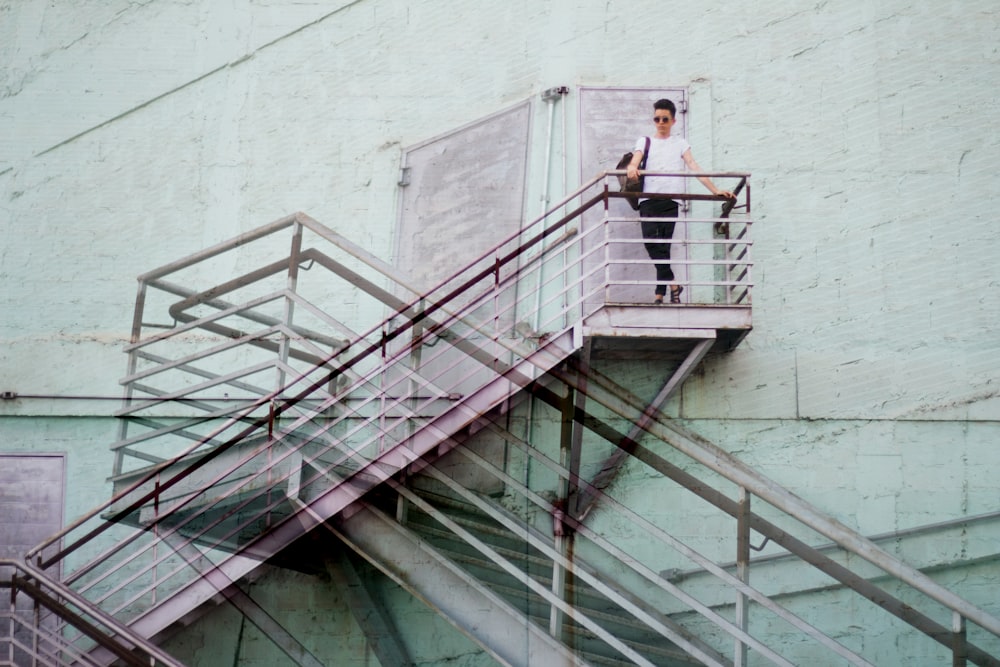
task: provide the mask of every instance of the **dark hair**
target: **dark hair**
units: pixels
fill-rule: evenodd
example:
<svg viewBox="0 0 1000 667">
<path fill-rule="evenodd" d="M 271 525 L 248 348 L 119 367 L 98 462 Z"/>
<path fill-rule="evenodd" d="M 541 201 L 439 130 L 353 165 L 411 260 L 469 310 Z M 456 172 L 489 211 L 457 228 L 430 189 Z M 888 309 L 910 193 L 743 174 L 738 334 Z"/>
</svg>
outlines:
<svg viewBox="0 0 1000 667">
<path fill-rule="evenodd" d="M 671 118 L 676 118 L 676 108 L 673 102 L 666 98 L 661 98 L 654 103 L 654 110 L 667 110 L 671 113 Z"/>
</svg>

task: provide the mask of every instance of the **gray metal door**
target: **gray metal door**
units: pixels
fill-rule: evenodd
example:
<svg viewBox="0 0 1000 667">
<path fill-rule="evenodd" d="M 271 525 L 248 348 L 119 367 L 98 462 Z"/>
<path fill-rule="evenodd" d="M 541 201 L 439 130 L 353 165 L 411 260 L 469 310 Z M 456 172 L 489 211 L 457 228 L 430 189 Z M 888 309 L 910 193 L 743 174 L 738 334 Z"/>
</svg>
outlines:
<svg viewBox="0 0 1000 667">
<path fill-rule="evenodd" d="M 687 106 L 687 91 L 683 88 L 581 88 L 579 106 L 581 181 L 589 179 L 601 171 L 614 168 L 623 153 L 631 151 L 637 138 L 654 134 L 653 103 L 660 98 L 672 99 L 677 108 L 677 122 L 672 132 L 681 136 L 687 136 L 686 110 Z M 655 290 L 651 284 L 641 286 L 613 285 L 604 296 L 606 303 L 649 303 Z M 655 276 L 653 266 L 629 264 L 612 264 L 610 280 L 653 280 Z M 627 244 L 612 244 L 607 248 L 613 260 L 649 260 L 642 243 Z M 610 232 L 613 239 L 641 239 L 639 222 L 612 225 Z M 623 201 L 612 202 L 610 216 L 639 216 Z M 682 243 L 672 247 L 671 259 L 682 261 L 688 256 Z M 674 262 L 673 267 L 676 279 L 683 282 L 688 277 L 684 265 Z M 680 221 L 675 228 L 674 239 L 684 239 L 687 235 L 686 224 Z M 594 211 L 586 222 L 591 223 L 601 215 Z M 599 276 L 588 288 L 593 290 L 604 276 Z M 594 261 L 601 261 L 603 257 L 595 256 Z"/>
<path fill-rule="evenodd" d="M 523 214 L 527 157 L 530 128 L 530 100 L 444 135 L 404 150 L 399 219 L 395 243 L 395 265 L 425 288 L 433 285 L 501 241 L 519 230 Z"/>
<path fill-rule="evenodd" d="M 395 266 L 422 291 L 434 286 L 520 230 L 523 217 L 531 112 L 530 100 L 403 151 L 400 210 L 396 238 Z M 418 361 L 422 374 L 454 392 L 471 391 L 479 382 L 474 378 L 459 379 L 465 373 L 452 357 L 462 354 L 444 350 L 428 351 Z M 497 331 L 510 330 L 515 316 L 513 290 L 470 313 L 464 313 L 468 321 L 484 328 L 476 334 L 460 333 L 473 338 L 489 337 Z M 474 296 L 492 288 L 492 280 L 476 284 L 463 301 L 470 302 Z"/>
<path fill-rule="evenodd" d="M 59 531 L 62 526 L 64 499 L 64 456 L 60 454 L 0 454 L 0 557 L 18 559 L 30 549 Z M 21 594 L 16 600 L 14 612 L 20 624 L 14 631 L 14 637 L 27 647 L 32 645 L 31 634 L 25 629 L 33 624 L 32 602 Z M 14 649 L 14 664 L 34 664 L 29 656 L 18 649 Z M 11 572 L 1 572 L 0 580 L 10 580 Z M 52 631 L 55 627 L 50 618 L 45 624 Z"/>
</svg>

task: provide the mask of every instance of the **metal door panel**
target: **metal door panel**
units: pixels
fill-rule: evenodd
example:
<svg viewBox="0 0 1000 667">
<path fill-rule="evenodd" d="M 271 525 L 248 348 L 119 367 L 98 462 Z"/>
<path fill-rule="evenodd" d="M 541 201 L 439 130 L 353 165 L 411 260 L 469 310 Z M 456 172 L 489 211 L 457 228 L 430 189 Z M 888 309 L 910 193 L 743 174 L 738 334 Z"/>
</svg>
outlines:
<svg viewBox="0 0 1000 667">
<path fill-rule="evenodd" d="M 64 456 L 60 454 L 0 454 L 0 557 L 19 559 L 31 548 L 57 532 L 62 527 L 64 498 Z M 14 638 L 26 646 L 32 646 L 31 632 L 27 629 L 33 624 L 32 602 L 27 596 L 21 595 L 16 598 L 13 612 L 21 625 L 14 629 Z M 33 664 L 30 657 L 19 649 L 13 649 L 14 664 Z M 48 618 L 42 623 L 51 632 L 54 627 L 54 619 Z M 0 573 L 0 580 L 10 581 L 10 570 Z"/>
<path fill-rule="evenodd" d="M 528 143 L 530 131 L 530 100 L 445 135 L 405 150 L 403 156 L 403 180 L 409 183 L 402 188 L 399 220 L 396 237 L 396 266 L 425 288 L 433 285 L 501 241 L 519 230 L 523 212 Z"/>
</svg>

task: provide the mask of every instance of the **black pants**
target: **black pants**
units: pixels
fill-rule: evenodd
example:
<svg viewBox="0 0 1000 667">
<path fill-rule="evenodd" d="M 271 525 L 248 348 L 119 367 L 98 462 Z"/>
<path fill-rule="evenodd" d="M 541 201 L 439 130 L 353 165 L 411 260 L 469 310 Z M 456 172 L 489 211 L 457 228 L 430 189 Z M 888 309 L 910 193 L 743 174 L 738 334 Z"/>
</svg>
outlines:
<svg viewBox="0 0 1000 667">
<path fill-rule="evenodd" d="M 641 201 L 639 212 L 641 217 L 645 218 L 649 217 L 660 218 L 669 217 L 675 219 L 678 215 L 678 202 L 667 199 L 649 200 Z M 641 220 L 641 227 L 643 239 L 671 239 L 674 232 L 675 222 L 661 222 Z M 665 295 L 667 287 L 665 283 L 674 280 L 674 275 L 669 263 L 656 262 L 655 266 L 657 283 L 654 294 Z M 644 245 L 651 260 L 670 260 L 671 243 L 646 242 Z"/>
</svg>

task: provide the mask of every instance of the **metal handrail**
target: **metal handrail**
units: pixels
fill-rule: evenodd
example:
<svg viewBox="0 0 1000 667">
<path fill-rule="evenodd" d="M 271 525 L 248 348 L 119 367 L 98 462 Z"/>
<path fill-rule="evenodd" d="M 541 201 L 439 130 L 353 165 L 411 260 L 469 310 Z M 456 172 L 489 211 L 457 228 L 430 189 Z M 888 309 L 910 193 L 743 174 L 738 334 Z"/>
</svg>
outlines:
<svg viewBox="0 0 1000 667">
<path fill-rule="evenodd" d="M 474 306 L 488 301 L 493 296 L 487 291 L 470 304 L 452 306 L 466 297 L 470 289 L 485 279 L 495 277 L 495 286 L 512 285 L 531 262 L 529 255 L 534 248 L 540 248 L 549 240 L 557 240 L 568 224 L 593 207 L 603 202 L 606 220 L 609 200 L 625 196 L 608 189 L 606 178 L 615 174 L 610 173 L 599 176 L 565 199 L 522 231 L 509 237 L 468 267 L 454 273 L 432 290 L 423 292 L 411 285 L 393 269 L 302 214 L 295 214 L 241 237 L 236 241 L 218 245 L 194 256 L 146 274 L 140 278 L 140 297 L 134 324 L 133 347 L 141 346 L 142 312 L 146 286 L 161 284 L 168 275 L 280 230 L 297 226 L 306 228 L 351 254 L 355 259 L 375 270 L 415 296 L 408 300 L 393 302 L 394 314 L 384 322 L 357 336 L 348 348 L 359 345 L 363 348 L 343 363 L 337 359 L 341 351 L 328 355 L 318 366 L 303 373 L 277 390 L 255 399 L 229 415 L 229 421 L 215 430 L 215 434 L 224 434 L 228 428 L 246 422 L 250 424 L 235 436 L 214 440 L 221 444 L 212 451 L 234 445 L 253 433 L 260 432 L 273 423 L 276 415 L 273 411 L 266 419 L 254 416 L 255 412 L 275 405 L 279 406 L 278 418 L 318 391 L 326 393 L 325 379 L 315 380 L 309 376 L 317 369 L 334 368 L 338 374 L 345 374 L 358 367 L 361 361 L 385 355 L 388 347 L 411 331 L 417 339 L 409 345 L 424 344 L 436 337 L 447 341 L 449 347 L 474 353 L 475 349 L 455 345 L 463 339 L 450 339 L 449 335 L 459 326 L 486 336 L 489 346 L 508 355 L 513 359 L 530 355 L 532 348 L 525 337 L 507 339 L 496 330 L 488 330 L 476 322 L 471 312 Z M 377 400 L 385 404 L 382 410 L 401 410 L 400 415 L 390 418 L 396 424 L 406 423 L 415 413 L 406 406 L 409 399 L 404 391 L 395 399 L 385 400 L 385 388 L 400 387 L 401 383 L 417 376 L 415 370 L 409 369 L 389 386 L 376 379 L 376 375 L 385 373 L 386 365 L 381 365 L 356 374 L 351 385 L 318 401 L 319 405 L 301 414 L 295 424 L 307 424 L 316 415 L 335 405 L 341 405 L 350 390 L 369 386 L 374 388 L 361 402 L 344 411 L 345 415 L 362 415 L 361 409 Z M 582 250 L 579 240 L 587 237 L 591 230 L 583 230 L 540 252 L 539 256 L 562 249 L 571 237 L 579 249 L 577 261 L 545 280 L 547 286 L 563 280 L 567 289 L 557 291 L 538 306 L 538 312 L 561 299 L 562 304 L 533 334 L 549 333 L 547 328 L 560 321 L 566 324 L 564 314 L 568 312 L 584 312 L 578 310 L 587 300 L 588 291 L 583 286 L 589 273 L 581 267 L 581 259 L 594 256 Z M 791 502 L 780 493 L 761 495 L 760 490 L 768 491 L 772 483 L 739 467 L 739 484 L 750 480 L 756 484 L 746 487 L 770 501 L 772 496 L 786 502 L 781 508 L 792 516 L 805 515 L 812 521 L 817 514 L 810 508 Z M 582 198 L 587 189 L 599 185 L 604 178 L 604 191 L 587 201 L 574 211 L 551 224 L 547 219 L 556 211 L 577 198 Z M 957 603 L 954 597 L 943 596 L 948 602 L 938 601 L 960 614 L 992 632 L 992 627 L 979 621 L 987 619 L 974 608 Z M 604 397 L 608 407 L 628 413 L 636 407 L 626 398 Z M 682 451 L 700 453 L 701 461 L 716 455 L 713 449 L 705 450 L 699 441 L 692 445 L 682 440 L 684 447 L 677 447 Z M 36 558 L 44 549 L 84 523 L 85 519 L 75 523 L 58 536 L 35 548 L 29 555 Z M 912 573 L 900 569 L 918 585 L 908 582 L 918 590 L 940 592 Z M 514 299 L 512 304 L 494 309 L 496 317 L 517 312 L 517 306 L 526 296 Z M 850 544 L 849 548 L 860 555 L 871 554 L 865 546 L 853 539 L 843 539 Z M 435 378 L 458 366 L 446 366 L 445 370 L 435 376 L 419 379 L 423 387 L 436 386 Z M 160 466 L 160 470 L 166 470 L 171 463 L 176 463 L 198 448 L 197 444 L 180 455 L 164 461 L 169 465 Z M 676 195 L 679 199 L 720 201 L 717 197 L 705 195 Z M 675 447 L 675 441 L 663 435 L 665 426 L 654 424 L 648 428 Z M 379 437 L 390 436 L 393 424 L 388 421 L 377 428 Z M 404 359 L 408 347 L 402 346 L 387 359 Z M 304 382 L 307 386 L 290 399 L 283 398 L 293 388 L 299 387 Z M 88 516 L 92 518 L 114 504 L 109 502 Z M 132 501 L 130 508 L 137 508 L 149 497 Z M 183 325 L 188 331 L 198 327 L 196 320 Z M 745 178 L 745 174 L 711 173 L 715 177 L 730 175 Z M 320 471 L 323 476 L 330 476 L 334 465 Z M 130 490 L 125 490 L 116 500 L 128 498 Z M 86 536 L 87 541 L 100 533 L 91 530 Z M 726 476 L 728 463 L 716 471 Z M 748 248 L 750 243 L 738 239 L 729 243 L 743 244 Z M 163 340 L 171 339 L 173 332 L 158 336 Z M 502 271 L 513 266 L 509 276 L 501 276 Z M 143 485 L 140 480 L 131 490 L 140 489 Z M 402 324 L 393 324 L 396 318 L 404 318 Z M 63 549 L 59 557 L 71 552 Z M 348 418 L 344 416 L 336 423 L 342 423 Z M 388 298 L 383 295 L 383 303 L 389 303 Z M 570 275 L 574 271 L 579 271 L 579 276 Z M 439 395 L 447 388 L 438 388 Z M 512 368 L 504 362 L 503 368 Z M 458 379 L 468 379 L 467 374 Z M 318 431 L 318 438 L 325 434 Z M 749 210 L 749 198 L 745 207 Z M 529 261 L 519 265 L 527 257 Z M 440 351 L 438 358 L 444 360 Z"/>
<path fill-rule="evenodd" d="M 47 608 L 93 642 L 113 652 L 117 658 L 127 664 L 139 667 L 155 667 L 160 664 L 169 667 L 184 667 L 184 665 L 112 616 L 104 612 L 58 580 L 27 562 L 5 558 L 0 560 L 0 568 L 10 568 L 15 571 L 11 576 L 12 600 L 17 592 L 23 592 L 36 602 Z M 145 660 L 132 651 L 139 651 L 147 656 Z M 70 605 L 82 611 L 72 611 Z M 16 572 L 23 572 L 24 576 L 19 576 Z"/>
<path fill-rule="evenodd" d="M 913 567 L 907 565 L 856 531 L 839 522 L 705 439 L 663 419 L 644 421 L 643 430 L 715 473 L 764 500 L 788 516 L 831 540 L 847 552 L 856 555 L 965 619 L 969 620 L 996 637 L 1000 637 L 1000 619 L 973 605 Z M 627 389 L 593 371 L 588 376 L 585 383 L 573 374 L 554 369 L 551 374 L 618 416 L 629 419 L 643 410 L 643 403 Z"/>
<path fill-rule="evenodd" d="M 502 267 L 512 263 L 529 249 L 543 239 L 553 238 L 557 230 L 584 210 L 602 201 L 606 203 L 608 198 L 606 192 L 594 198 L 574 214 L 566 216 L 559 223 L 536 235 L 526 243 L 518 242 L 514 248 L 500 257 L 501 244 L 494 252 L 495 260 L 493 269 L 481 270 L 470 278 L 465 277 L 462 272 L 457 272 L 454 279 L 462 280 L 464 277 L 464 283 L 448 291 L 448 281 L 444 282 L 446 295 L 436 301 L 430 301 L 429 297 L 433 292 L 422 295 L 424 305 L 419 317 L 420 321 L 429 322 L 428 311 L 440 310 L 449 320 L 448 324 L 433 322 L 431 334 L 436 335 L 442 331 L 442 327 L 453 326 L 464 316 L 449 314 L 445 305 L 455 297 L 465 293 L 469 285 L 475 284 L 478 279 L 488 276 L 491 270 L 496 272 Z M 248 426 L 231 441 L 236 442 L 242 438 L 261 429 L 265 425 L 262 419 L 252 417 L 256 411 L 279 400 L 281 394 L 287 392 L 287 386 L 279 391 L 267 396 L 259 397 L 248 405 L 244 406 L 230 418 L 229 422 L 218 428 L 215 432 L 221 434 L 230 426 L 237 425 L 241 422 L 250 422 Z M 160 281 L 174 270 L 180 267 L 196 264 L 195 258 L 171 264 L 171 269 L 155 271 L 145 275 L 142 279 L 150 281 Z M 272 224 L 268 229 L 273 230 L 298 224 L 307 225 L 311 222 L 297 215 Z M 41 561 L 51 563 L 56 559 L 64 557 L 78 548 L 79 542 L 69 545 L 57 554 Z M 285 402 L 285 406 L 292 406 L 323 384 L 315 382 L 294 400 Z M 222 253 L 226 249 L 221 245 L 198 254 L 197 260 L 205 259 Z M 416 317 L 404 326 L 394 328 L 391 333 L 393 338 L 397 338 L 415 323 Z M 52 544 L 62 536 L 58 536 L 32 550 L 31 557 L 39 557 L 43 549 Z M 369 344 L 367 348 L 353 358 L 357 359 L 377 353 L 380 347 Z M 141 309 L 145 294 L 141 291 L 140 306 L 137 310 L 135 321 L 140 328 L 142 323 Z M 362 253 L 354 253 L 356 257 L 362 258 L 364 262 L 382 269 L 378 264 Z M 397 308 L 397 314 L 413 310 L 417 301 L 413 300 L 404 308 Z M 97 529 L 86 533 L 84 541 L 88 541 L 98 535 L 103 530 Z M 265 234 L 244 235 L 236 245 L 240 245 L 252 236 L 261 239 Z M 137 507 L 150 498 L 146 497 L 134 501 L 131 506 Z M 83 524 L 83 521 L 79 521 L 63 533 L 68 535 L 69 531 Z M 175 334 L 175 332 L 157 335 L 161 339 L 166 339 Z M 178 460 L 195 449 L 197 445 L 173 460 Z M 115 498 L 113 502 L 127 496 L 127 490 Z M 579 305 L 580 300 L 568 300 L 571 306 Z M 384 348 L 388 336 L 384 335 L 380 345 Z M 140 342 L 137 338 L 132 346 L 137 350 Z M 363 335 L 356 340 L 363 341 L 368 339 Z M 331 363 L 336 355 L 332 355 L 326 363 Z M 340 371 L 344 369 L 344 364 L 338 364 Z M 100 509 L 106 509 L 112 505 L 108 504 Z M 381 325 L 382 330 L 388 329 L 386 325 Z M 377 329 L 373 328 L 368 335 L 369 336 Z M 97 513 L 91 513 L 90 518 L 94 517 Z M 151 471 L 150 476 L 158 473 Z M 202 462 L 206 461 L 207 457 L 200 460 Z M 516 240 L 516 236 L 508 240 Z M 308 373 L 300 377 L 306 378 Z M 288 386 L 295 386 L 294 382 Z M 370 376 L 366 381 L 371 381 Z"/>
<path fill-rule="evenodd" d="M 140 276 L 140 282 L 158 280 L 182 268 L 188 267 L 259 238 L 296 224 L 306 226 L 336 245 L 346 249 L 357 258 L 382 273 L 391 277 L 398 283 L 402 282 L 395 270 L 373 257 L 365 253 L 342 237 L 320 225 L 303 214 L 295 214 L 247 234 L 242 235 L 233 241 L 217 245 L 188 258 L 170 264 Z M 82 517 L 68 526 L 61 532 L 32 549 L 29 553 L 29 557 L 35 557 L 44 549 L 60 540 L 70 532 L 109 507 L 115 502 L 116 498 Z M 256 409 L 266 406 L 279 397 L 284 390 L 279 390 L 254 402 L 248 407 L 243 407 L 243 414 L 248 415 Z M 135 322 L 141 323 L 143 299 L 139 299 Z M 573 199 L 575 195 L 571 195 L 557 206 L 563 205 Z M 367 335 L 379 331 L 382 325 L 370 329 Z M 600 180 L 596 178 L 581 189 L 581 191 Z M 419 300 L 412 300 L 407 307 L 411 309 Z M 591 205 L 601 200 L 599 197 L 592 200 Z M 562 222 L 568 222 L 573 216 L 567 216 Z M 456 272 L 451 279 L 460 276 L 462 272 Z M 247 419 L 240 415 L 235 421 Z M 158 337 L 164 338 L 170 334 L 162 334 Z M 370 353 L 376 350 L 369 348 L 366 352 Z M 517 234 L 507 240 L 515 239 Z M 443 304 L 436 304 L 437 309 Z"/>
<path fill-rule="evenodd" d="M 732 589 L 739 591 L 855 664 L 864 665 L 870 664 L 862 657 L 838 644 L 780 606 L 761 592 L 726 572 L 727 566 L 718 565 L 690 550 L 656 525 L 599 489 L 572 474 L 565 466 L 547 457 L 530 444 L 492 420 L 485 424 L 501 438 L 564 479 L 600 497 L 603 504 L 634 522 L 644 535 L 670 545 L 702 565 L 695 572 L 709 572 Z M 643 567 L 632 554 L 625 553 L 581 521 L 565 514 L 539 491 L 526 486 L 516 475 L 500 469 L 469 448 L 457 448 L 459 453 L 502 482 L 508 491 L 527 499 L 542 511 L 543 516 L 552 516 L 614 557 L 620 565 L 633 569 L 651 585 L 678 599 L 708 618 L 716 618 L 716 625 L 736 639 L 760 650 L 754 640 L 679 589 L 661 574 Z M 755 530 L 774 537 L 778 543 L 792 548 L 795 555 L 906 621 L 917 630 L 950 648 L 954 635 L 907 603 L 898 600 L 890 593 L 858 577 L 844 577 L 842 568 L 819 553 L 829 546 L 808 547 L 761 518 L 752 515 Z M 436 468 L 433 463 L 427 463 L 419 468 L 467 502 L 477 506 L 493 519 L 503 522 L 503 510 L 492 506 L 474 492 L 465 489 Z M 690 490 L 700 489 L 699 494 L 736 518 L 737 512 L 724 502 L 714 499 L 704 482 L 673 477 Z M 976 664 L 995 665 L 995 660 L 972 643 L 965 643 L 964 649 Z M 658 458 L 646 447 L 632 441 L 629 445 L 643 462 L 650 463 Z M 483 555 L 504 568 L 508 567 L 501 557 L 487 549 L 480 549 Z M 543 540 L 534 539 L 531 545 L 559 561 L 558 556 L 551 553 Z M 523 539 L 526 534 L 524 524 L 506 526 L 514 534 Z M 426 507 L 426 503 L 418 503 L 426 511 L 430 511 L 448 530 L 455 530 L 446 519 L 441 519 Z M 592 415 L 576 417 L 592 425 L 601 421 Z M 625 447 L 625 437 L 612 433 L 612 442 Z M 558 410 L 560 398 L 552 394 L 546 401 Z M 394 483 L 395 488 L 408 500 L 413 501 L 413 495 Z M 661 460 L 654 468 L 662 473 L 669 464 Z M 579 573 L 579 562 L 562 564 Z M 965 607 L 962 612 L 971 612 L 971 607 Z M 638 405 L 631 405 L 636 411 L 642 408 Z M 788 664 L 777 658 L 777 664 Z M 519 501 L 511 506 L 522 506 Z"/>
<path fill-rule="evenodd" d="M 577 534 L 592 541 L 619 563 L 634 571 L 654 586 L 681 601 L 724 632 L 752 647 L 774 663 L 791 667 L 792 663 L 694 597 L 660 576 L 583 523 L 560 512 L 560 521 Z M 532 547 L 541 552 L 560 567 L 570 569 L 592 586 L 603 586 L 605 595 L 636 614 L 635 605 L 605 577 L 581 567 L 580 556 L 570 561 L 552 547 L 547 539 L 483 498 L 457 484 L 431 464 L 422 471 L 501 523 L 513 534 L 528 537 Z M 763 607 L 856 664 L 872 666 L 860 656 L 846 649 L 754 588 L 723 571 L 707 559 L 655 526 L 595 489 L 605 502 L 620 511 L 624 510 L 642 523 L 648 531 L 663 544 L 679 550 L 729 586 L 749 595 Z M 472 451 L 459 449 L 461 454 L 503 481 L 507 487 L 550 516 L 556 516 L 558 508 L 519 480 L 500 470 Z M 543 461 L 558 474 L 568 479 L 570 472 L 525 443 L 516 443 L 532 460 Z M 420 502 L 398 484 L 393 487 L 411 502 Z M 655 623 L 639 613 L 637 619 L 655 629 Z M 505 559 L 483 550 L 490 559 L 499 564 Z M 668 639 L 675 642 L 684 638 L 657 630 Z M 712 660 L 713 656 L 696 653 L 702 659 Z M 687 646 L 689 652 L 700 647 Z M 446 520 L 437 519 L 447 525 Z M 427 503 L 421 503 L 423 510 Z M 617 648 L 616 643 L 608 642 Z"/>
</svg>

